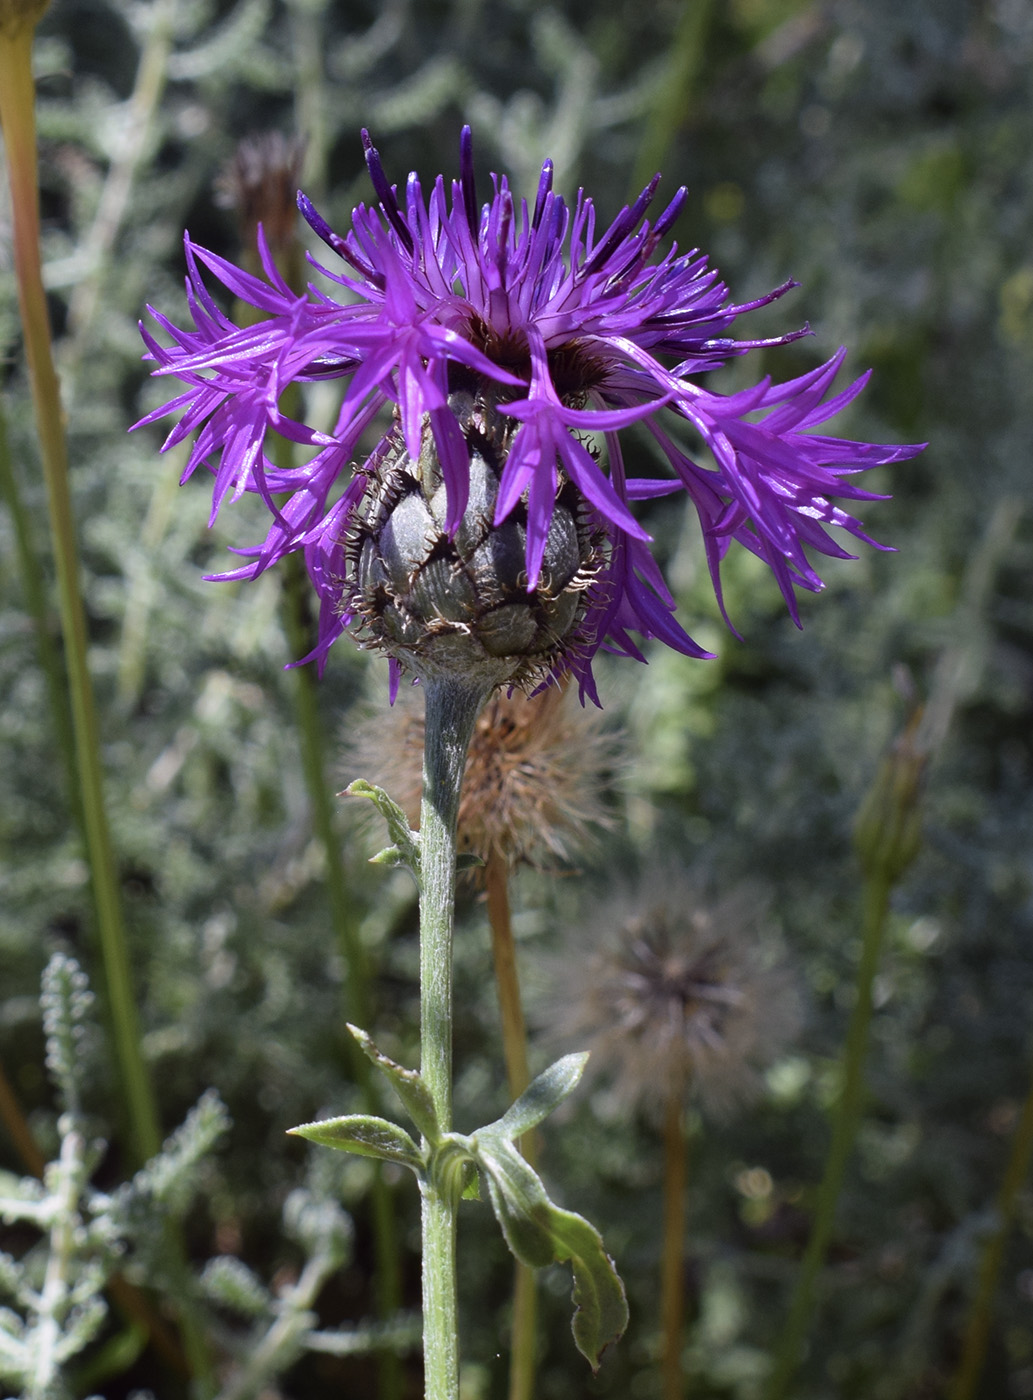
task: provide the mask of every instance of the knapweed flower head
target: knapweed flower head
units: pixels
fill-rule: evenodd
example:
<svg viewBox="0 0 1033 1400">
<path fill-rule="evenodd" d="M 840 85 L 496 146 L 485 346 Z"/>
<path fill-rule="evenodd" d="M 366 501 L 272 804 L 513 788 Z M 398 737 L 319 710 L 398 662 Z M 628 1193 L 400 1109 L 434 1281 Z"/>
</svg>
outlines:
<svg viewBox="0 0 1033 1400">
<path fill-rule="evenodd" d="M 695 1096 L 704 1109 L 721 1117 L 756 1095 L 761 1086 L 760 1072 L 783 1052 L 800 1024 L 800 999 L 794 979 L 777 959 L 766 936 L 764 902 L 756 888 L 746 886 L 713 900 L 688 882 L 667 881 L 663 894 L 648 886 L 593 922 L 588 956 L 568 956 L 558 968 L 551 995 L 556 1007 L 548 1035 L 591 1051 L 590 1070 L 608 1076 L 621 1103 L 661 1115 L 667 1103 Z"/>
<path fill-rule="evenodd" d="M 553 189 L 553 164 L 544 164 L 533 205 L 516 199 L 505 177 L 494 176 L 490 201 L 477 199 L 469 128 L 462 131 L 460 176 L 448 190 L 440 175 L 427 195 L 415 173 L 400 195 L 365 132 L 362 137 L 376 202 L 354 209 L 351 230 L 340 236 L 300 194 L 300 211 L 340 263 L 320 270 L 336 290 L 292 291 L 260 236 L 263 279 L 186 240 L 190 330 L 151 311 L 171 345 L 143 332 L 156 372 L 183 380 L 185 391 L 141 422 L 179 413 L 165 448 L 198 433 L 183 478 L 205 464 L 214 477 L 213 520 L 225 498 L 259 494 L 272 516 L 264 541 L 235 551 L 246 561 L 220 578 L 253 578 L 288 553 L 301 549 L 321 605 L 318 660 L 352 623 L 400 663 L 422 671 L 481 663 L 510 684 L 570 669 L 594 699 L 591 659 L 600 648 L 642 659 L 638 638 L 656 638 L 690 657 L 707 656 L 673 616 L 675 606 L 634 510 L 637 502 L 684 490 L 695 505 L 718 602 L 721 560 L 735 541 L 768 563 L 795 619 L 797 590 L 822 587 L 807 551 L 848 558 L 829 526 L 872 545 L 859 520 L 832 501 L 877 499 L 850 480 L 859 471 L 910 457 L 921 449 L 845 441 L 814 431 L 856 398 L 867 377 L 831 394 L 845 352 L 804 376 L 723 396 L 701 385 L 699 376 L 751 351 L 795 340 L 803 329 L 770 339 L 736 339 L 731 332 L 738 319 L 784 295 L 791 282 L 753 301 L 735 304 L 703 255 L 662 246 L 687 198 L 683 188 L 651 224 L 658 177 L 600 233 L 592 200 L 580 192 L 572 208 Z M 287 386 L 339 378 L 342 404 L 330 432 L 287 416 L 280 405 Z M 668 477 L 641 476 L 625 458 L 620 432 L 640 422 L 671 467 Z M 205 269 L 264 318 L 245 329 L 231 324 L 204 284 Z M 287 438 L 307 455 L 298 466 L 278 467 L 269 455 L 270 433 Z M 371 430 L 376 442 L 358 469 L 352 464 Z"/>
<path fill-rule="evenodd" d="M 487 861 L 495 859 L 512 868 L 521 863 L 542 867 L 573 860 L 590 845 L 593 833 L 610 821 L 602 796 L 617 761 L 615 740 L 603 729 L 598 712 L 577 707 L 571 689 L 561 683 L 527 696 L 519 690 L 497 690 L 478 715 L 466 762 L 458 820 L 458 847 Z M 424 731 L 422 708 L 399 699 L 389 715 L 379 713 L 350 730 L 346 763 L 348 779 L 360 774 L 388 790 L 416 828 L 420 817 Z"/>
</svg>

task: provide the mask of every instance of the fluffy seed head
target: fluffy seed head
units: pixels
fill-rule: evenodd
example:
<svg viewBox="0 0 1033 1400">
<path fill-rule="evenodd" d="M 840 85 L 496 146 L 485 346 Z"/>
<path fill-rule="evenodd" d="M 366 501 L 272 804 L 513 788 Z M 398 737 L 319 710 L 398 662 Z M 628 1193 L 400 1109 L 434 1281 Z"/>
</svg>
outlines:
<svg viewBox="0 0 1033 1400">
<path fill-rule="evenodd" d="M 764 953 L 762 942 L 763 906 L 755 890 L 745 889 L 708 903 L 689 887 L 670 889 L 660 901 L 652 889 L 612 930 L 604 947 L 587 958 L 568 957 L 559 969 L 560 983 L 556 989 L 557 1025 L 549 1031 L 591 1052 L 590 1068 L 612 1076 L 617 1094 L 625 1103 L 656 1112 L 671 1100 L 695 1093 L 706 1110 L 721 1116 L 756 1094 L 760 1087 L 759 1071 L 783 1050 L 799 1022 L 799 1000 L 792 978 Z"/>
<path fill-rule="evenodd" d="M 571 690 L 553 686 L 534 695 L 499 690 L 491 697 L 477 720 L 465 771 L 458 825 L 459 847 L 484 859 L 502 858 L 511 868 L 521 862 L 539 866 L 575 860 L 591 842 L 593 829 L 609 823 L 602 795 L 615 762 L 614 743 L 602 728 L 596 712 L 588 712 L 576 704 Z M 360 727 L 350 743 L 346 766 L 349 778 L 360 775 L 386 788 L 405 811 L 414 827 L 419 820 L 424 729 L 422 709 L 403 696 L 388 714 L 378 714 Z"/>
</svg>

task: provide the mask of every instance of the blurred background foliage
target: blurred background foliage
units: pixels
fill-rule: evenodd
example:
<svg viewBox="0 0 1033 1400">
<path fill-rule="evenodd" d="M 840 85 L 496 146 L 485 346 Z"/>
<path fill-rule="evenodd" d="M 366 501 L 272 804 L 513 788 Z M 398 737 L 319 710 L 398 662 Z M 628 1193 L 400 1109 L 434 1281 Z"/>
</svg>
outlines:
<svg viewBox="0 0 1033 1400">
<path fill-rule="evenodd" d="M 273 129 L 307 139 L 302 185 L 338 229 L 368 191 L 357 128 L 368 125 L 394 179 L 456 171 L 459 125 L 472 122 L 480 177 L 502 168 L 528 194 L 547 154 L 566 193 L 583 184 L 608 217 L 660 166 L 666 192 L 689 186 L 678 242 L 707 249 L 739 301 L 794 277 L 802 288 L 752 319 L 767 332 L 808 320 L 815 336 L 722 371 L 725 386 L 802 372 L 847 343 L 850 370 L 875 372 L 841 431 L 873 441 L 928 440 L 928 452 L 873 481 L 894 498 L 865 512 L 873 534 L 899 551 L 827 566 L 825 595 L 803 600 L 800 634 L 754 559 L 729 557 L 725 587 L 739 642 L 718 617 L 694 527 L 663 501 L 647 515 L 676 583 L 685 625 L 720 658 L 704 664 L 666 653 L 600 667 L 607 720 L 625 753 L 612 789 L 614 824 L 575 874 L 522 873 L 515 882 L 517 929 L 532 1009 L 550 963 L 603 937 L 607 901 L 656 868 L 700 871 L 719 892 L 750 878 L 766 888 L 777 939 L 805 991 L 807 1019 L 795 1045 L 769 1072 L 765 1099 L 729 1123 L 693 1120 L 688 1261 L 692 1394 L 752 1400 L 781 1331 L 821 1169 L 859 943 L 859 878 L 850 825 L 883 753 L 915 705 L 928 702 L 924 847 L 896 893 L 876 991 L 866 1105 L 797 1397 L 920 1400 L 945 1394 L 988 1220 L 1033 1062 L 1032 536 L 1029 506 L 1033 348 L 1033 10 L 1027 0 L 711 0 L 534 4 L 529 0 L 52 0 L 36 45 L 46 273 L 65 399 L 109 797 L 145 1037 L 166 1131 L 213 1085 L 233 1118 L 186 1228 L 193 1259 L 236 1254 L 267 1283 L 291 1278 L 300 1260 L 280 1227 L 285 1198 L 306 1172 L 306 1151 L 284 1128 L 354 1104 L 343 1024 L 347 971 L 329 928 L 322 848 L 313 836 L 299 754 L 278 580 L 207 585 L 247 515 L 208 534 L 206 492 L 175 485 L 183 454 L 158 459 L 158 431 L 124 431 L 166 393 L 141 367 L 136 322 L 146 302 L 182 318 L 182 230 L 227 257 L 240 255 L 235 222 L 213 191 L 240 138 Z M 83 862 L 6 511 L 0 511 L 0 966 L 0 1061 L 45 1151 L 58 1141 L 37 1004 L 40 971 L 52 950 L 73 951 L 100 978 Z M 545 1133 L 544 1173 L 564 1201 L 599 1224 L 630 1288 L 632 1329 L 592 1381 L 570 1343 L 567 1274 L 545 1277 L 540 1397 L 657 1395 L 660 1156 L 655 1131 L 592 1083 Z M 341 805 L 338 820 L 351 902 L 375 974 L 373 1032 L 389 1054 L 416 1056 L 415 903 L 406 878 L 366 866 L 368 836 Z M 494 1117 L 505 1098 L 483 902 L 467 893 L 458 934 L 458 1127 Z M 461 1241 L 465 1378 L 471 1400 L 505 1394 L 509 1262 L 486 1209 L 467 1207 Z M 1033 1396 L 1033 1194 L 1021 1194 L 980 1397 Z M 41 550 L 45 516 L 19 341 L 5 208 L 0 205 L 0 376 L 13 470 Z M 345 1161 L 339 1185 L 357 1232 L 349 1261 L 319 1295 L 319 1320 L 333 1326 L 371 1312 L 367 1164 Z M 326 726 L 342 748 L 359 715 L 387 704 L 385 666 L 341 642 L 318 690 Z M 375 1394 L 370 1361 L 314 1355 L 284 1377 L 287 1395 Z M 100 1055 L 86 1107 L 113 1135 L 98 1178 L 125 1176 L 126 1133 L 116 1087 Z M 173 1398 L 181 1385 L 146 1349 L 129 1371 L 90 1381 L 111 1398 L 145 1387 Z M 418 1303 L 417 1200 L 408 1180 L 395 1183 L 405 1254 L 405 1303 Z M 418 1357 L 406 1355 L 407 1394 L 419 1393 Z M 0 1165 L 22 1167 L 0 1131 Z"/>
</svg>

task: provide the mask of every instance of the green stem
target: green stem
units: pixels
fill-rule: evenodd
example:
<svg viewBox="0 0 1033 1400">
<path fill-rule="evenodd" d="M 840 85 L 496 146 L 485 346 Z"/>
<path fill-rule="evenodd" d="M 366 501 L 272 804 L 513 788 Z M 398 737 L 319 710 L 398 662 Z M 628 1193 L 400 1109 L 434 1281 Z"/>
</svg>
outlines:
<svg viewBox="0 0 1033 1400">
<path fill-rule="evenodd" d="M 141 1051 L 139 1025 L 131 980 L 118 883 L 105 806 L 99 752 L 99 732 L 87 659 L 87 643 L 59 388 L 53 362 L 45 296 L 41 273 L 34 101 L 31 61 L 32 27 L 0 36 L 0 118 L 6 145 L 13 214 L 15 259 L 22 323 L 49 506 L 76 750 L 76 765 L 115 1046 L 138 1158 L 142 1161 L 159 1150 L 161 1139 L 152 1088 Z"/>
<path fill-rule="evenodd" d="M 664 1118 L 664 1185 L 663 1250 L 661 1264 L 662 1371 L 664 1400 L 681 1400 L 686 1392 L 682 1363 L 682 1351 L 684 1324 L 684 1267 L 685 1199 L 687 1176 L 687 1142 L 684 1127 L 681 1098 L 672 1096 L 667 1101 Z"/>
<path fill-rule="evenodd" d="M 637 160 L 633 172 L 630 197 L 634 199 L 657 171 L 663 168 L 674 137 L 690 115 L 703 62 L 713 0 L 683 0 L 682 16 L 673 37 L 666 73 L 656 85 Z"/>
<path fill-rule="evenodd" d="M 75 746 L 76 770 L 111 1027 L 136 1157 L 142 1162 L 158 1152 L 161 1142 L 157 1105 L 143 1055 L 116 869 L 103 792 L 99 729 L 87 656 L 87 637 L 59 385 L 54 366 L 41 266 L 35 110 L 31 59 L 34 25 L 0 32 L 0 121 L 5 141 L 12 208 L 16 273 L 22 325 L 48 502 Z M 203 1334 L 192 1316 L 188 1290 L 184 1292 L 182 1320 L 185 1345 L 202 1394 L 212 1391 L 211 1364 Z M 180 1243 L 175 1248 L 186 1272 Z"/>
<path fill-rule="evenodd" d="M 1014 1136 L 1008 1161 L 996 1204 L 997 1226 L 987 1242 L 981 1259 L 976 1290 L 966 1325 L 960 1362 L 949 1393 L 949 1400 L 972 1400 L 981 1373 L 989 1337 L 994 1301 L 1008 1236 L 1014 1222 L 1019 1192 L 1028 1176 L 1033 1149 L 1033 1082 L 1031 1082 Z"/>
<path fill-rule="evenodd" d="M 34 624 L 40 665 L 45 678 L 53 725 L 64 767 L 69 804 L 81 830 L 82 816 L 78 785 L 74 735 L 67 691 L 67 680 L 54 636 L 56 621 L 46 598 L 45 571 L 35 543 L 30 519 L 22 500 L 10 455 L 5 419 L 0 413 L 0 492 L 8 509 L 14 530 L 15 546 L 25 601 Z"/>
<path fill-rule="evenodd" d="M 845 1048 L 842 1089 L 834 1111 L 831 1142 L 824 1172 L 818 1191 L 815 1216 L 792 1300 L 788 1322 L 784 1329 L 766 1394 L 766 1400 L 784 1400 L 796 1371 L 814 1307 L 816 1282 L 826 1256 L 833 1229 L 837 1203 L 859 1123 L 864 1086 L 864 1070 L 872 1008 L 872 990 L 886 924 L 892 880 L 884 874 L 872 873 L 865 879 L 863 942 L 856 983 L 857 997 L 850 1020 Z"/>
<path fill-rule="evenodd" d="M 452 949 L 456 872 L 456 826 L 466 757 L 476 718 L 488 690 L 451 677 L 427 680 L 423 796 L 420 826 L 420 865 L 421 1074 L 431 1094 L 442 1131 L 450 1131 L 452 1115 Z M 422 1190 L 425 1400 L 458 1400 L 458 1331 L 455 1254 L 457 1203 L 448 1187 L 430 1179 Z"/>
</svg>

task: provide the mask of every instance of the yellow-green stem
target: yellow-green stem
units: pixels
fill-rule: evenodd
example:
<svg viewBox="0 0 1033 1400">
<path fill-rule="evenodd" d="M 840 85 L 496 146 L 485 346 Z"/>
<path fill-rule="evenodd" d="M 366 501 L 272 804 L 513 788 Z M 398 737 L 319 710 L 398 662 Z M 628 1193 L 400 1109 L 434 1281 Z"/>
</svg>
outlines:
<svg viewBox="0 0 1033 1400">
<path fill-rule="evenodd" d="M 637 160 L 633 172 L 630 196 L 633 200 L 657 171 L 662 169 L 675 135 L 691 114 L 698 79 L 702 68 L 713 0 L 683 0 L 682 16 L 674 35 L 666 69 L 656 84 Z"/>
<path fill-rule="evenodd" d="M 862 948 L 856 982 L 856 999 L 848 1029 L 842 1072 L 842 1087 L 833 1114 L 832 1135 L 824 1173 L 817 1193 L 815 1217 L 791 1303 L 789 1319 L 783 1333 L 766 1394 L 766 1400 L 785 1400 L 798 1365 L 814 1308 L 817 1279 L 824 1263 L 834 1224 L 836 1207 L 859 1123 L 864 1089 L 864 1070 L 872 1008 L 872 991 L 887 918 L 892 881 L 884 874 L 870 873 L 864 881 L 864 922 Z"/>
<path fill-rule="evenodd" d="M 508 891 L 508 868 L 504 857 L 493 851 L 486 860 L 485 881 L 504 1053 L 510 1097 L 514 1101 L 528 1086 L 530 1079 L 527 1057 L 527 1038 L 522 1006 Z M 534 1270 L 515 1260 L 509 1391 L 509 1400 L 531 1400 L 534 1391 L 537 1294 Z M 532 1132 L 520 1139 L 520 1151 L 533 1166 L 537 1160 L 536 1135 Z"/>
<path fill-rule="evenodd" d="M 983 1366 L 992 1322 L 993 1306 L 1008 1237 L 1014 1222 L 1019 1192 L 1028 1176 L 1033 1149 L 1033 1081 L 1031 1081 L 1017 1124 L 996 1205 L 996 1227 L 987 1241 L 981 1258 L 976 1287 L 965 1329 L 960 1362 L 949 1393 L 949 1400 L 972 1400 Z"/>
<path fill-rule="evenodd" d="M 0 33 L 0 126 L 3 130 L 11 194 L 15 263 L 23 333 L 47 495 L 69 690 L 84 833 L 104 971 L 107 1007 L 136 1156 L 141 1162 L 160 1150 L 161 1136 L 154 1092 L 142 1053 L 117 874 L 104 801 L 99 730 L 87 657 L 86 623 L 80 584 L 80 570 L 68 478 L 68 462 L 59 386 L 54 365 L 41 267 L 38 181 L 33 79 L 31 65 L 33 26 Z M 213 1391 L 212 1370 L 204 1337 L 184 1302 L 184 1339 L 202 1395 Z"/>
<path fill-rule="evenodd" d="M 140 1049 L 138 1017 L 131 982 L 117 877 L 104 802 L 99 752 L 99 732 L 87 659 L 86 627 L 80 587 L 78 555 L 68 481 L 67 456 L 59 388 L 53 362 L 45 297 L 41 275 L 33 80 L 31 70 L 32 29 L 23 29 L 13 37 L 0 35 L 0 117 L 7 153 L 14 228 L 15 262 L 22 322 L 49 506 L 75 740 L 77 773 L 83 808 L 85 832 L 116 1051 L 138 1157 L 143 1160 L 159 1150 L 161 1139 L 152 1089 Z"/>
<path fill-rule="evenodd" d="M 65 780 L 70 808 L 80 829 L 83 823 L 77 773 L 74 736 L 67 689 L 67 680 L 55 638 L 57 623 L 47 599 L 46 573 L 35 543 L 30 519 L 24 507 L 10 454 L 4 417 L 0 412 L 0 492 L 7 506 L 12 520 L 19 571 L 26 603 L 34 624 L 39 659 L 46 683 L 52 722 L 65 772 Z"/>
<path fill-rule="evenodd" d="M 665 1107 L 664 1126 L 663 1248 L 661 1266 L 662 1380 L 664 1400 L 682 1400 L 685 1390 L 682 1357 L 684 1322 L 684 1267 L 685 1199 L 687 1179 L 687 1141 L 684 1129 L 683 1106 L 680 1098 L 670 1097 Z"/>
</svg>

